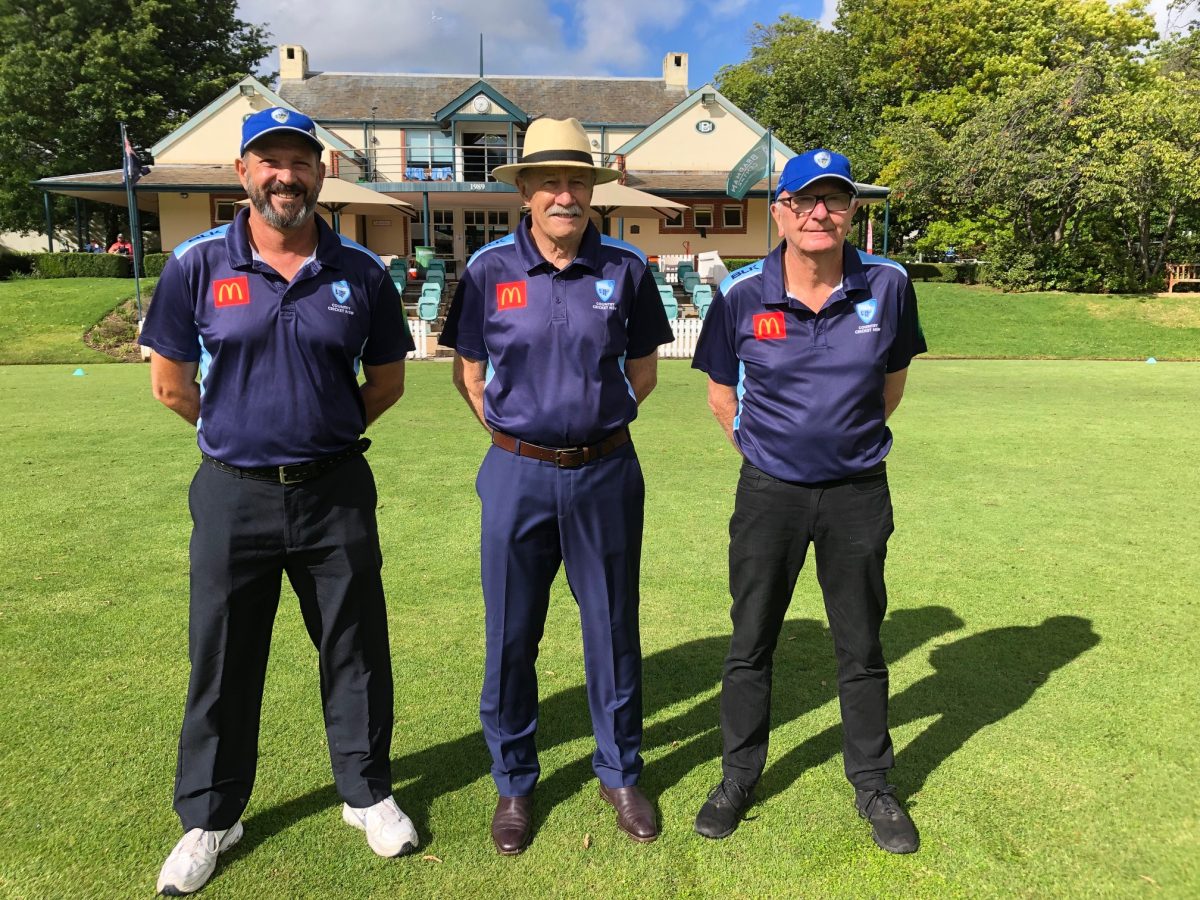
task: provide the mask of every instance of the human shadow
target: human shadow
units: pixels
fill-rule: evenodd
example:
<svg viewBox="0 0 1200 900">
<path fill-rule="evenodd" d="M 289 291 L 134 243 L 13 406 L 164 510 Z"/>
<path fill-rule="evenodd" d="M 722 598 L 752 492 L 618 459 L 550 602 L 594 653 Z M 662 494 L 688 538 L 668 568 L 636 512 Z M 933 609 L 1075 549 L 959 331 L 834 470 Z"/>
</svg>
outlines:
<svg viewBox="0 0 1200 900">
<path fill-rule="evenodd" d="M 937 718 L 897 755 L 897 765 L 892 777 L 904 795 L 919 792 L 933 771 L 983 729 L 1023 707 L 1054 671 L 1067 665 L 1100 642 L 1090 620 L 1075 616 L 1054 616 L 1035 626 L 1013 626 L 993 629 L 968 636 L 934 649 L 928 657 L 935 671 L 891 698 L 888 721 L 891 727 L 931 717 Z M 768 769 L 757 793 L 762 801 L 788 788 L 802 774 L 841 753 L 841 724 L 830 727 L 789 751 Z"/>
<path fill-rule="evenodd" d="M 651 654 L 643 660 L 643 709 L 648 724 L 643 737 L 643 753 L 652 755 L 640 782 L 653 799 L 697 766 L 720 757 L 719 698 L 717 692 L 730 635 L 723 634 L 695 639 Z M 435 839 L 428 813 L 433 801 L 488 776 L 490 760 L 480 728 L 455 738 L 396 757 L 391 762 L 398 804 L 409 814 L 427 843 Z M 776 689 L 772 721 L 777 725 L 803 715 L 836 697 L 832 642 L 823 621 L 800 619 L 785 622 L 775 657 Z M 592 735 L 584 685 L 577 685 L 547 696 L 539 704 L 537 744 L 540 752 Z M 340 801 L 332 783 L 283 803 L 254 813 L 245 822 L 245 836 L 239 845 L 239 856 L 300 819 L 336 806 Z M 894 611 L 885 624 L 889 659 L 899 659 L 924 643 L 963 625 L 960 619 L 943 606 Z M 555 807 L 593 780 L 590 751 L 544 774 L 538 786 L 534 815 L 534 831 Z M 655 722 L 658 712 L 708 694 L 678 714 Z"/>
</svg>

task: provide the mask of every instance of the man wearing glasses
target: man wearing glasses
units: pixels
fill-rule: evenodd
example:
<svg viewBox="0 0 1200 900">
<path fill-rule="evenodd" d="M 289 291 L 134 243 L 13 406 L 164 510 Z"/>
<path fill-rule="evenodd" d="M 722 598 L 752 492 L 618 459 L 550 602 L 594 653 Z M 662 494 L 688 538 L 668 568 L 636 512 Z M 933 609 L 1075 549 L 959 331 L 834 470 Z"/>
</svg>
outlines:
<svg viewBox="0 0 1200 900">
<path fill-rule="evenodd" d="M 723 777 L 697 815 L 695 831 L 708 838 L 724 838 L 736 829 L 765 765 L 769 733 L 773 654 L 797 578 L 812 543 L 837 659 L 845 773 L 855 789 L 855 807 L 871 823 L 874 842 L 890 853 L 910 853 L 918 848 L 918 833 L 886 780 L 894 758 L 887 722 L 888 675 L 879 632 L 886 609 L 884 564 L 893 518 L 884 460 L 893 442 L 886 420 L 900 402 L 910 359 L 926 350 L 912 284 L 903 268 L 890 260 L 861 253 L 845 241 L 858 203 L 847 157 L 821 148 L 789 160 L 777 186 L 772 214 L 783 240 L 766 259 L 734 272 L 722 283 L 704 323 L 692 366 L 708 373 L 709 406 L 743 459 L 730 528 L 729 561 L 733 632 L 722 683 Z"/>
</svg>

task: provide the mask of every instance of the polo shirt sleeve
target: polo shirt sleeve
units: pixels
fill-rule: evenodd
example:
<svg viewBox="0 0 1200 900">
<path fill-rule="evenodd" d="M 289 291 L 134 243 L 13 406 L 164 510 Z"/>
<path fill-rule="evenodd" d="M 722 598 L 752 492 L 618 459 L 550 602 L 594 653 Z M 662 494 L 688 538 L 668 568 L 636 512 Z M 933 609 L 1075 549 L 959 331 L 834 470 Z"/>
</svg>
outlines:
<svg viewBox="0 0 1200 900">
<path fill-rule="evenodd" d="M 705 318 L 693 357 L 692 367 L 706 372 L 713 381 L 728 386 L 737 386 L 739 378 L 740 363 L 737 357 L 734 342 L 736 334 L 732 308 L 722 292 L 718 290 Z"/>
<path fill-rule="evenodd" d="M 886 370 L 889 374 L 907 368 L 913 357 L 928 350 L 919 319 L 916 296 L 911 280 L 906 278 L 905 287 L 901 295 L 898 321 L 896 335 L 888 354 Z"/>
<path fill-rule="evenodd" d="M 627 338 L 626 359 L 635 359 L 643 357 L 655 351 L 659 345 L 672 342 L 674 338 L 657 286 L 650 271 L 646 269 L 639 280 L 627 324 Z"/>
<path fill-rule="evenodd" d="M 185 270 L 177 257 L 170 255 L 154 290 L 139 339 L 140 344 L 153 350 L 163 357 L 180 362 L 192 362 L 200 360 L 200 343 L 195 311 L 196 297 Z"/>
<path fill-rule="evenodd" d="M 363 365 L 381 365 L 398 361 L 416 348 L 409 330 L 401 299 L 394 284 L 385 271 L 380 279 L 372 304 L 370 330 L 362 356 Z"/>
<path fill-rule="evenodd" d="M 482 294 L 472 269 L 468 266 L 459 282 L 439 341 L 440 345 L 453 348 L 460 356 L 475 361 L 485 360 L 488 356 L 483 338 L 484 308 Z"/>
</svg>

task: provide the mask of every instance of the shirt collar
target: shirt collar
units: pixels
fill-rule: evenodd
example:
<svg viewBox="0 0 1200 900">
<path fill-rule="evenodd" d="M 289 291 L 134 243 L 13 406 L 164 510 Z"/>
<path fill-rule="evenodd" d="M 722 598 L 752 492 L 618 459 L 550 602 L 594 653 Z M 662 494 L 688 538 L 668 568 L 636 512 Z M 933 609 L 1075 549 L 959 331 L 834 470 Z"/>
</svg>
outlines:
<svg viewBox="0 0 1200 900">
<path fill-rule="evenodd" d="M 762 272 L 764 280 L 764 303 L 771 305 L 788 305 L 807 310 L 798 300 L 792 300 L 786 291 L 783 270 L 786 240 L 781 240 L 764 261 Z M 842 283 L 831 295 L 825 306 L 844 298 L 857 291 L 869 291 L 869 284 L 866 273 L 866 269 L 859 256 L 857 249 L 848 241 L 844 241 L 842 250 L 843 256 Z"/>
<path fill-rule="evenodd" d="M 249 269 L 253 267 L 254 253 L 249 240 L 249 209 L 247 206 L 237 213 L 225 236 L 226 248 L 231 266 L 236 269 Z M 309 262 L 315 257 L 321 267 L 340 268 L 339 262 L 341 239 L 324 221 L 319 215 L 314 215 L 318 232 L 317 247 Z"/>
<path fill-rule="evenodd" d="M 527 214 L 518 225 L 515 239 L 521 265 L 528 274 L 543 265 L 553 267 L 551 263 L 542 256 L 531 233 L 532 219 Z M 601 240 L 599 231 L 589 219 L 582 238 L 580 246 L 575 258 L 568 266 L 581 265 L 593 271 L 597 270 Z"/>
</svg>

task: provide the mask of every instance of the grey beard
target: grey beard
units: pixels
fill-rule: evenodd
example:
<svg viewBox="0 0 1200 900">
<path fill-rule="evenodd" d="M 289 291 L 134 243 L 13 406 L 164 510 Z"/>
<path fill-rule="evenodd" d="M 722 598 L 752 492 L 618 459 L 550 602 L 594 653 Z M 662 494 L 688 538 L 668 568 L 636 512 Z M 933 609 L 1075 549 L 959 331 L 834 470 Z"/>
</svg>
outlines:
<svg viewBox="0 0 1200 900">
<path fill-rule="evenodd" d="M 271 226 L 278 229 L 287 230 L 293 229 L 303 225 L 314 212 L 317 205 L 317 190 L 313 190 L 311 197 L 306 197 L 304 205 L 295 213 L 289 216 L 285 216 L 274 209 L 270 201 L 270 192 L 261 192 L 255 191 L 250 193 L 251 202 L 262 218 Z"/>
</svg>

